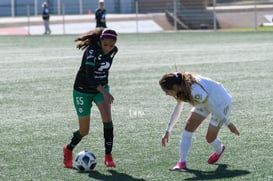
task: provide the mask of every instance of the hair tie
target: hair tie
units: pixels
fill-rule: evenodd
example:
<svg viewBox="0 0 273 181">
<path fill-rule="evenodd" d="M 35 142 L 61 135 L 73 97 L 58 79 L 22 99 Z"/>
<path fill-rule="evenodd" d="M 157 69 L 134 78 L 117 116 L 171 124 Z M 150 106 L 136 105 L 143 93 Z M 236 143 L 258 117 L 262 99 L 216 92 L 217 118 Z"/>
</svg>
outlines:
<svg viewBox="0 0 273 181">
<path fill-rule="evenodd" d="M 183 79 L 182 78 L 182 74 L 178 72 L 174 72 L 175 77 L 177 82 L 178 82 L 180 85 Z"/>
<path fill-rule="evenodd" d="M 114 30 L 109 29 L 105 29 L 105 31 L 104 29 L 100 37 L 102 39 L 106 37 L 108 37 L 116 40 L 118 35 L 117 34 Z"/>
<path fill-rule="evenodd" d="M 178 74 L 180 73 L 177 72 L 172 73 L 174 74 L 177 79 L 179 76 Z"/>
<path fill-rule="evenodd" d="M 108 33 L 104 33 L 103 32 L 102 37 L 107 36 L 111 36 L 112 37 L 117 38 L 117 35 Z"/>
</svg>

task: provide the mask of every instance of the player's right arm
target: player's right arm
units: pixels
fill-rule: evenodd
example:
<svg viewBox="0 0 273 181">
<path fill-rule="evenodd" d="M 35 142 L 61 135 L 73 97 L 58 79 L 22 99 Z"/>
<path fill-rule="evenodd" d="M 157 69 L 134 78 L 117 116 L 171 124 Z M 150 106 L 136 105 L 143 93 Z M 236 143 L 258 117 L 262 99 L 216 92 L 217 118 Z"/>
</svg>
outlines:
<svg viewBox="0 0 273 181">
<path fill-rule="evenodd" d="M 179 118 L 184 105 L 184 102 L 180 101 L 177 101 L 177 103 L 172 114 L 168 123 L 167 126 L 165 133 L 162 138 L 162 146 L 165 147 L 170 137 L 170 134 L 174 126 L 177 122 Z"/>
<path fill-rule="evenodd" d="M 96 89 L 103 94 L 105 101 L 109 104 L 113 103 L 114 99 L 114 97 L 108 92 L 106 90 L 102 85 L 99 85 Z"/>
</svg>

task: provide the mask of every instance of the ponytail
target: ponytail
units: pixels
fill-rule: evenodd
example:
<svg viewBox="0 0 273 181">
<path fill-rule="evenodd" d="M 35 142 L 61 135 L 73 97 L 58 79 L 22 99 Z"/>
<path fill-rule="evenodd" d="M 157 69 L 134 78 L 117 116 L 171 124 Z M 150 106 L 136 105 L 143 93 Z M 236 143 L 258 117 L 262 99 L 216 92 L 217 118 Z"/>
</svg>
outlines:
<svg viewBox="0 0 273 181">
<path fill-rule="evenodd" d="M 196 82 L 196 78 L 190 73 L 188 73 L 184 72 L 186 73 L 181 73 L 182 78 L 181 85 L 180 83 L 181 89 L 183 91 L 178 92 L 176 96 L 177 99 L 182 101 L 187 102 L 193 105 L 194 104 L 194 100 L 191 94 L 191 88 L 192 84 Z"/>
<path fill-rule="evenodd" d="M 74 40 L 77 44 L 76 46 L 78 49 L 82 49 L 83 50 L 89 45 L 100 40 L 100 37 L 103 31 L 103 29 L 101 28 L 96 28 L 96 29 L 88 31 L 89 32 L 84 33 L 80 36 Z"/>
</svg>

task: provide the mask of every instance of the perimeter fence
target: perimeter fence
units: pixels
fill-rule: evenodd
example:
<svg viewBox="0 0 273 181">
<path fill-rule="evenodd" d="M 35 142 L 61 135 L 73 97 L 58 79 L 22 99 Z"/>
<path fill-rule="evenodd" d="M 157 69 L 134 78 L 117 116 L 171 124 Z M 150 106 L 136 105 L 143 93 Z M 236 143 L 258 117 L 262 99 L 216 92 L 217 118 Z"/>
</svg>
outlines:
<svg viewBox="0 0 273 181">
<path fill-rule="evenodd" d="M 260 26 L 271 26 L 273 22 L 273 0 L 148 0 L 105 0 L 105 7 L 109 16 L 114 15 L 119 15 L 119 17 L 127 15 L 131 15 L 136 23 L 139 21 L 140 17 L 145 18 L 145 15 L 153 19 L 166 30 L 184 30 L 209 29 L 242 28 L 252 28 L 256 29 Z M 62 20 L 67 19 L 64 17 L 71 15 L 93 15 L 98 6 L 98 0 L 47 0 L 52 16 L 56 16 L 63 17 Z M 41 5 L 44 0 L 27 0 L 23 1 L 17 0 L 1 0 L 0 5 L 0 17 L 29 17 L 26 21 L 31 21 L 31 17 L 39 17 L 41 14 Z M 29 25 L 34 24 L 31 22 L 26 22 L 25 24 Z M 67 21 L 63 21 L 60 23 L 68 23 Z M 90 17 L 90 21 L 93 21 Z"/>
</svg>

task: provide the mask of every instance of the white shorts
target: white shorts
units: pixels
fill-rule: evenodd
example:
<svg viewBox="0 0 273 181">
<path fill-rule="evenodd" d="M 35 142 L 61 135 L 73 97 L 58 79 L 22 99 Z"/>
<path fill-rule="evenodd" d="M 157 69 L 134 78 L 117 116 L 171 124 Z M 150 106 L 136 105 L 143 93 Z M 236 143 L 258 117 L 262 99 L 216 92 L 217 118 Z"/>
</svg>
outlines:
<svg viewBox="0 0 273 181">
<path fill-rule="evenodd" d="M 191 113 L 192 112 L 196 113 L 206 118 L 208 117 L 208 116 L 211 112 L 207 110 L 207 108 L 203 105 L 198 105 L 198 107 L 194 107 L 191 109 Z M 222 126 L 223 122 L 223 120 L 219 119 L 216 115 L 212 113 L 211 115 L 210 124 L 216 127 L 221 126 Z M 231 104 L 225 107 L 225 115 L 227 120 L 231 119 L 230 118 L 231 109 Z M 223 111 L 224 113 L 224 110 Z"/>
</svg>

